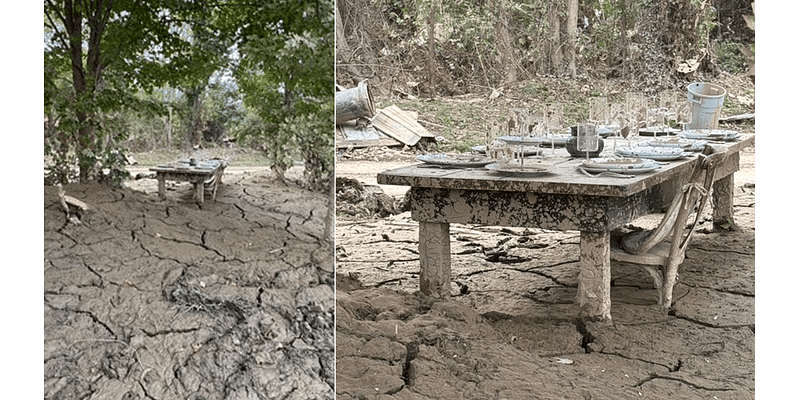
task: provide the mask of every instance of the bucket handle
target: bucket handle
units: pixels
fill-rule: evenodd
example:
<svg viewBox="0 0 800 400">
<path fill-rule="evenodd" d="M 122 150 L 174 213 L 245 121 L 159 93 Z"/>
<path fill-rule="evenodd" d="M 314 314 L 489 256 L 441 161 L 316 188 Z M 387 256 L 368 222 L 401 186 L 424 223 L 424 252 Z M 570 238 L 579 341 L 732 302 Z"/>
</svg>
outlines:
<svg viewBox="0 0 800 400">
<path fill-rule="evenodd" d="M 693 103 L 701 104 L 701 100 L 698 99 L 696 100 L 693 95 L 693 94 L 690 93 L 689 101 Z"/>
</svg>

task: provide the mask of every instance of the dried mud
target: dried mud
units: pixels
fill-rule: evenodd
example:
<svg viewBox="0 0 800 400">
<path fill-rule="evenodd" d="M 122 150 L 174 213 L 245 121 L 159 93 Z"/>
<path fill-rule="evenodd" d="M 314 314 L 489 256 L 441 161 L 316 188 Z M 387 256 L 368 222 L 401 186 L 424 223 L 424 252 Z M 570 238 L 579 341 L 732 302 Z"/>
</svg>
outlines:
<svg viewBox="0 0 800 400">
<path fill-rule="evenodd" d="M 744 150 L 735 186 L 735 219 L 738 229 L 731 231 L 714 231 L 708 214 L 688 249 L 675 290 L 675 305 L 669 312 L 658 308 L 650 277 L 634 265 L 612 262 L 612 323 L 580 321 L 575 298 L 577 294 L 579 233 L 502 227 L 485 227 L 454 224 L 451 228 L 453 284 L 449 301 L 434 300 L 419 294 L 418 228 L 407 212 L 384 218 L 364 215 L 337 220 L 336 245 L 337 268 L 336 333 L 337 399 L 525 399 L 638 399 L 642 398 L 753 399 L 755 395 L 755 148 Z M 380 162 L 358 161 L 337 163 L 337 175 L 346 176 L 350 170 L 366 176 L 384 169 Z M 659 220 L 649 216 L 635 222 L 644 227 Z"/>
<path fill-rule="evenodd" d="M 190 184 L 170 184 L 166 200 L 160 200 L 155 192 L 155 180 L 147 179 L 147 190 L 115 189 L 98 185 L 68 185 L 65 193 L 86 202 L 91 210 L 77 213 L 81 224 L 69 223 L 60 207 L 56 187 L 44 187 L 44 399 L 334 399 L 334 334 L 333 245 L 324 241 L 324 219 L 329 200 L 324 195 L 284 186 L 261 174 L 227 175 L 213 202 L 208 194 L 203 205 L 194 203 Z"/>
</svg>

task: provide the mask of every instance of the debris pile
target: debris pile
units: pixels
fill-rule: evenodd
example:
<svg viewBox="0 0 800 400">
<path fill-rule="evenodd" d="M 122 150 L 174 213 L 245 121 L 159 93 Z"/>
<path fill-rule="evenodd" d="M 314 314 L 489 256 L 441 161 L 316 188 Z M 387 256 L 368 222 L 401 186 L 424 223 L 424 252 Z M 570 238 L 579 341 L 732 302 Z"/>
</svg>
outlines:
<svg viewBox="0 0 800 400">
<path fill-rule="evenodd" d="M 376 111 L 370 91 L 368 81 L 364 80 L 359 83 L 357 87 L 338 91 L 336 95 L 336 148 L 353 148 L 383 146 L 414 146 L 421 142 L 435 140 L 434 136 L 417 122 L 417 117 L 416 113 L 405 111 L 394 105 Z"/>
</svg>

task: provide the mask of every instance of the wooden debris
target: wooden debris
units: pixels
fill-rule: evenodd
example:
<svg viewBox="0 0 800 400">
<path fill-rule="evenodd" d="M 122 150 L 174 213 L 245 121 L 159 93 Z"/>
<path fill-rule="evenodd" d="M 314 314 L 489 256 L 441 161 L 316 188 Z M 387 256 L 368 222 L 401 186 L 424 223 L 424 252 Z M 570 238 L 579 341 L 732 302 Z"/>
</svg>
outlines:
<svg viewBox="0 0 800 400">
<path fill-rule="evenodd" d="M 432 134 L 418 123 L 412 114 L 404 111 L 395 105 L 393 105 L 379 111 L 372 120 L 372 124 L 380 131 L 393 138 L 409 146 L 414 146 L 423 137 L 435 138 Z"/>
<path fill-rule="evenodd" d="M 72 212 L 70 206 L 76 207 L 78 209 L 82 211 L 88 211 L 89 207 L 86 203 L 78 199 L 68 195 L 66 195 L 65 191 L 62 185 L 58 183 L 58 192 L 59 202 L 66 215 L 67 220 L 75 224 L 81 224 L 79 216 Z"/>
</svg>

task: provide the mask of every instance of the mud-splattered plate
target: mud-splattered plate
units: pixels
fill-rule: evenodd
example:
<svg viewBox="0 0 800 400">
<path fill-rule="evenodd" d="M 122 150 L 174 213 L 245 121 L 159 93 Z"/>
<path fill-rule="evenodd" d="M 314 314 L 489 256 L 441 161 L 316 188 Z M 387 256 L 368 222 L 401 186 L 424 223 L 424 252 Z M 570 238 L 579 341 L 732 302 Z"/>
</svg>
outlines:
<svg viewBox="0 0 800 400">
<path fill-rule="evenodd" d="M 445 154 L 429 154 L 417 156 L 417 160 L 428 164 L 451 167 L 482 167 L 493 162 L 493 160 L 483 155 L 475 154 Z"/>
<path fill-rule="evenodd" d="M 659 161 L 669 161 L 681 159 L 689 156 L 692 154 L 687 152 L 682 148 L 672 147 L 644 146 L 633 146 L 631 147 L 621 147 L 616 150 L 615 154 L 622 157 L 635 157 Z"/>
<path fill-rule="evenodd" d="M 650 159 L 621 157 L 613 157 L 609 158 L 597 158 L 584 161 L 578 167 L 592 173 L 611 172 L 627 174 L 634 174 L 650 172 L 660 168 L 661 165 L 655 161 Z"/>
<path fill-rule="evenodd" d="M 677 148 L 681 148 L 687 151 L 701 151 L 709 141 L 705 140 L 694 140 L 677 137 L 669 137 L 667 138 L 658 138 L 645 142 L 649 146 L 662 147 Z"/>
<path fill-rule="evenodd" d="M 550 172 L 551 166 L 546 164 L 539 163 L 532 161 L 529 163 L 525 163 L 521 166 L 517 163 L 504 164 L 498 163 L 490 164 L 485 167 L 489 171 L 505 175 L 524 176 L 529 176 L 545 174 Z"/>
</svg>

